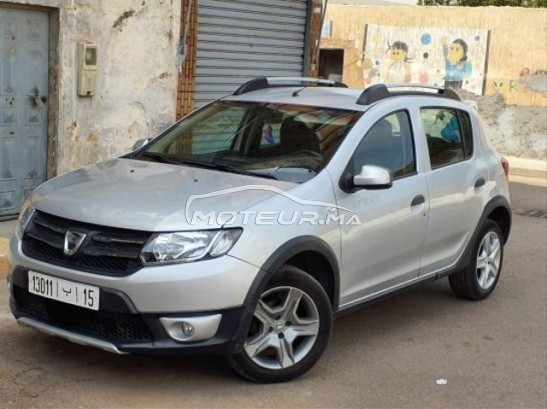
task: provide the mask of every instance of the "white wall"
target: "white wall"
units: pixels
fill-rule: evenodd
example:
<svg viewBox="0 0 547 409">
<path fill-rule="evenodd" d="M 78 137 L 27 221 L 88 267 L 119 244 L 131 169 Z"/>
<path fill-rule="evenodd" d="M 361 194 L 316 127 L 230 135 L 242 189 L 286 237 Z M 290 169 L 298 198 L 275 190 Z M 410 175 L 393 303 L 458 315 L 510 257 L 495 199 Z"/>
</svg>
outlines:
<svg viewBox="0 0 547 409">
<path fill-rule="evenodd" d="M 51 42 L 52 52 L 58 56 L 58 65 L 50 66 L 58 80 L 50 85 L 50 92 L 57 89 L 59 96 L 58 101 L 51 101 L 56 117 L 50 125 L 50 138 L 57 138 L 56 147 L 52 149 L 57 166 L 54 172 L 58 174 L 127 152 L 136 140 L 156 134 L 174 121 L 176 113 L 176 97 L 178 74 L 176 67 L 176 48 L 179 38 L 180 0 L 40 0 L 18 1 L 9 2 L 37 5 L 59 9 L 59 38 Z M 99 65 L 95 96 L 90 98 L 78 97 L 76 88 L 77 76 L 77 45 L 80 41 L 97 44 Z"/>
</svg>

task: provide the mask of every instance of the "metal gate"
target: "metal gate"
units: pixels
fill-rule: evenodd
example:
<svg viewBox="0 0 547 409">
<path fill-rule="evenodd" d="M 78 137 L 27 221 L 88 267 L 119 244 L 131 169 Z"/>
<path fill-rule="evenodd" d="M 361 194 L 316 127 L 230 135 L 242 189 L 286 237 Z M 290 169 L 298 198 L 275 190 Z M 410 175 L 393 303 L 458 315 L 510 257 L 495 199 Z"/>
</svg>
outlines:
<svg viewBox="0 0 547 409">
<path fill-rule="evenodd" d="M 35 187 L 46 179 L 47 140 L 47 120 L 49 25 L 49 15 L 44 12 L 4 8 L 0 7 L 0 217 L 17 214 L 25 198 Z"/>
<path fill-rule="evenodd" d="M 200 106 L 210 101 L 229 94 L 245 81 L 260 76 L 303 76 L 307 18 L 307 0 L 198 0 L 198 24 L 196 74 L 196 106 Z"/>
</svg>

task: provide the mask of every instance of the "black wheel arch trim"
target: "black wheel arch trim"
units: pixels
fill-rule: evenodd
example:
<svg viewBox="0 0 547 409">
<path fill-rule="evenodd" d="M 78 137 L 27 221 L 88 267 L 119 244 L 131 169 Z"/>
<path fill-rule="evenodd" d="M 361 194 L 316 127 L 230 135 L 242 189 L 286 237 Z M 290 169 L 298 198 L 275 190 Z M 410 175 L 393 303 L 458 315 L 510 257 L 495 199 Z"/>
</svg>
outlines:
<svg viewBox="0 0 547 409">
<path fill-rule="evenodd" d="M 500 226 L 504 235 L 503 239 L 505 244 L 507 241 L 510 234 L 512 222 L 512 212 L 510 204 L 508 200 L 503 196 L 496 196 L 490 200 L 485 207 L 485 208 L 473 235 L 473 239 L 476 234 L 477 234 L 481 227 L 484 223 L 495 210 L 499 208 L 504 208 L 507 213 L 508 221 L 507 230 L 505 231 L 503 230 L 503 226 Z"/>
<path fill-rule="evenodd" d="M 333 273 L 334 292 L 333 303 L 333 313 L 338 309 L 339 293 L 339 266 L 337 258 L 332 248 L 323 240 L 315 236 L 300 236 L 290 240 L 275 250 L 262 266 L 248 291 L 243 305 L 244 310 L 233 346 L 235 352 L 240 351 L 244 344 L 248 328 L 253 315 L 255 305 L 271 279 L 276 273 L 279 268 L 292 258 L 305 251 L 313 251 L 319 253 L 327 259 Z"/>
</svg>

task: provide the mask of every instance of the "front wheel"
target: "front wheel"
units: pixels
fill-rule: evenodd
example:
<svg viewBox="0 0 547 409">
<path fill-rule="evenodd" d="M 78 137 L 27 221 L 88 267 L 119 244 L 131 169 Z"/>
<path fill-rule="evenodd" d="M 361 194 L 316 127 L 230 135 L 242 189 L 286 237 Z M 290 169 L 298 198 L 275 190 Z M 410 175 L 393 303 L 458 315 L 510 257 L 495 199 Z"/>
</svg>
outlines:
<svg viewBox="0 0 547 409">
<path fill-rule="evenodd" d="M 278 272 L 261 295 L 255 308 L 250 328 L 242 351 L 229 357 L 229 363 L 236 372 L 247 379 L 256 382 L 283 382 L 299 376 L 310 369 L 321 356 L 329 340 L 332 326 L 332 308 L 326 292 L 316 280 L 297 267 L 285 265 Z"/>
<path fill-rule="evenodd" d="M 494 289 L 500 277 L 503 261 L 503 236 L 500 228 L 497 223 L 488 219 L 482 228 L 473 246 L 473 256 L 469 265 L 463 270 L 449 276 L 450 285 L 454 293 L 462 298 L 473 300 L 480 300 L 489 296 Z"/>
</svg>

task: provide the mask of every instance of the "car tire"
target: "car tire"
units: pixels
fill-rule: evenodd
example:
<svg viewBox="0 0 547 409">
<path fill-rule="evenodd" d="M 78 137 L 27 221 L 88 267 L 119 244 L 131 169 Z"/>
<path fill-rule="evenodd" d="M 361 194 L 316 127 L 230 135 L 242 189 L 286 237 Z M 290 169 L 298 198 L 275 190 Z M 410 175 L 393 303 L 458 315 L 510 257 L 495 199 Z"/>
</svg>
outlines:
<svg viewBox="0 0 547 409">
<path fill-rule="evenodd" d="M 503 250 L 504 242 L 502 233 L 498 224 L 489 219 L 482 227 L 479 234 L 473 244 L 471 260 L 468 266 L 462 270 L 449 276 L 449 283 L 454 293 L 461 298 L 472 300 L 481 300 L 489 296 L 496 286 L 502 270 L 504 249 Z"/>
<path fill-rule="evenodd" d="M 240 352 L 228 357 L 228 362 L 234 371 L 248 380 L 259 383 L 267 383 L 284 382 L 299 376 L 311 369 L 321 356 L 328 343 L 332 328 L 332 307 L 326 292 L 318 281 L 302 270 L 294 266 L 284 264 L 270 281 L 255 306 L 252 321 L 243 348 Z"/>
</svg>

